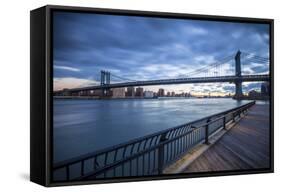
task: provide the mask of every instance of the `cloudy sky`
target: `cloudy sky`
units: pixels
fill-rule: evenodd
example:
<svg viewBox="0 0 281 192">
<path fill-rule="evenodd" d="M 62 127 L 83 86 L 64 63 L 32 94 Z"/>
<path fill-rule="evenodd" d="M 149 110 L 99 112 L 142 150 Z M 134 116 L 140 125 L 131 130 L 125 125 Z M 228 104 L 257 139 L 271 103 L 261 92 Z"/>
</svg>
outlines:
<svg viewBox="0 0 281 192">
<path fill-rule="evenodd" d="M 235 54 L 238 50 L 264 57 L 269 57 L 269 25 L 261 24 L 238 23 L 207 21 L 173 19 L 138 17 L 116 16 L 80 13 L 55 12 L 53 23 L 53 40 L 54 89 L 73 88 L 99 84 L 101 70 L 107 70 L 114 74 L 128 79 L 137 80 L 144 80 L 159 79 L 183 77 L 195 70 L 203 67 L 209 64 L 217 62 L 224 58 Z M 160 86 L 167 91 L 202 93 L 232 93 L 234 90 L 234 85 L 226 83 L 220 83 L 216 84 L 200 84 L 178 85 Z M 242 69 L 244 74 L 249 74 L 266 73 L 268 70 L 268 66 L 261 62 L 249 60 L 250 56 L 245 55 Z M 234 63 L 232 60 L 227 62 L 218 69 L 220 74 L 228 76 Z M 243 83 L 243 87 L 245 91 L 260 87 L 260 83 Z M 157 90 L 159 86 L 143 87 L 147 90 Z M 113 77 L 112 83 L 121 81 Z M 213 70 L 213 74 L 218 72 Z"/>
</svg>

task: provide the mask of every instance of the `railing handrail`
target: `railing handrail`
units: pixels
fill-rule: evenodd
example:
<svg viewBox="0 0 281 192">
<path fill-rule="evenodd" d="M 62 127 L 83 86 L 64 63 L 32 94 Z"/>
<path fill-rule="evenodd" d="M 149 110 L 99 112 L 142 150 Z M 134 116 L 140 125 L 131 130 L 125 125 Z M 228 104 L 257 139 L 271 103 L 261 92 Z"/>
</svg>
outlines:
<svg viewBox="0 0 281 192">
<path fill-rule="evenodd" d="M 246 104 L 221 112 L 201 118 L 181 125 L 160 131 L 141 137 L 125 142 L 109 147 L 93 152 L 89 153 L 76 157 L 56 163 L 52 166 L 54 170 L 59 169 L 63 167 L 77 163 L 81 161 L 86 161 L 84 160 L 90 159 L 101 154 L 116 150 L 123 147 L 127 145 L 131 145 L 138 142 L 152 138 L 156 136 L 159 136 L 168 132 L 176 130 L 185 126 L 191 125 L 199 122 L 205 120 L 210 119 L 214 117 L 223 115 L 228 114 L 231 112 L 233 113 L 238 110 L 248 106 L 251 105 L 255 104 L 255 100 Z M 218 120 L 218 118 L 214 120 L 203 124 L 198 126 L 197 125 L 195 129 L 190 130 L 191 132 L 200 127 L 205 126 L 213 122 Z M 152 146 L 153 149 L 155 147 L 159 144 L 155 144 L 157 145 Z M 222 118 L 224 117 L 219 117 Z"/>
</svg>

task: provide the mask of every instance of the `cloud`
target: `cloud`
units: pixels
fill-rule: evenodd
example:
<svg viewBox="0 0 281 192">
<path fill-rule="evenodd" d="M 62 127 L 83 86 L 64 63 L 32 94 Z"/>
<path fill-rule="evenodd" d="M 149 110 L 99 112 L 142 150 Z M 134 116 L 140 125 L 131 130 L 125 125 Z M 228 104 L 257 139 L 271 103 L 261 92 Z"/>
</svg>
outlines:
<svg viewBox="0 0 281 192">
<path fill-rule="evenodd" d="M 194 70 L 218 61 L 227 56 L 235 54 L 238 49 L 247 52 L 252 52 L 256 55 L 268 57 L 269 53 L 269 25 L 264 24 L 246 23 L 238 23 L 209 21 L 139 17 L 133 16 L 131 17 L 80 13 L 60 12 L 58 11 L 54 13 L 54 44 L 54 78 L 71 78 L 75 79 L 73 84 L 82 86 L 83 84 L 77 84 L 77 79 L 86 80 L 90 77 L 98 82 L 101 70 L 107 70 L 116 75 L 126 78 L 138 80 L 174 78 L 182 77 Z M 244 74 L 262 73 L 268 71 L 268 66 L 263 66 L 253 63 L 247 63 L 243 66 Z M 195 89 L 199 91 L 201 86 L 202 90 L 207 88 L 200 84 L 200 86 L 186 85 L 178 85 L 164 86 L 168 89 L 178 91 Z M 219 69 L 213 69 L 212 73 L 220 72 L 225 75 L 233 75 L 233 65 L 234 60 L 228 62 Z M 221 87 L 209 85 L 211 90 L 227 91 L 222 84 Z M 195 75 L 205 76 L 205 72 Z M 118 78 L 111 81 L 117 82 Z"/>
<path fill-rule="evenodd" d="M 185 27 L 184 30 L 184 32 L 188 33 L 186 34 L 199 35 L 204 35 L 208 34 L 208 30 L 205 29 L 201 27 L 196 27 L 188 26 L 190 27 Z"/>
<path fill-rule="evenodd" d="M 54 65 L 54 69 L 59 69 L 66 70 L 74 72 L 80 72 L 81 70 L 82 69 L 72 67 L 64 66 L 60 66 Z"/>
<path fill-rule="evenodd" d="M 242 84 L 242 88 L 244 92 L 248 92 L 252 90 L 255 90 L 260 91 L 261 86 L 262 82 L 245 82 Z"/>
<path fill-rule="evenodd" d="M 68 89 L 82 87 L 97 85 L 100 83 L 94 80 L 88 79 L 83 79 L 70 77 L 66 77 L 64 78 L 55 78 L 53 79 L 54 83 L 54 90 L 61 90 L 66 88 Z"/>
</svg>

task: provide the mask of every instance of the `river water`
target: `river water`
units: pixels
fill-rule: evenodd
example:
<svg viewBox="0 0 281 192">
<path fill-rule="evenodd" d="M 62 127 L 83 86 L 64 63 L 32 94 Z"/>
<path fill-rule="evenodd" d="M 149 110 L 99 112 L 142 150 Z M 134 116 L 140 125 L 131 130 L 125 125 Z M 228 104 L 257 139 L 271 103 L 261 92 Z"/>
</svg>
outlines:
<svg viewBox="0 0 281 192">
<path fill-rule="evenodd" d="M 166 129 L 226 110 L 245 104 L 250 101 L 237 101 L 229 98 L 207 99 L 202 99 L 192 98 L 184 99 L 180 98 L 176 99 L 161 98 L 159 99 L 135 99 L 113 100 L 82 100 L 60 99 L 54 99 L 53 113 L 54 117 L 53 134 L 53 142 L 54 162 L 57 162 L 98 150 L 136 138 Z"/>
</svg>

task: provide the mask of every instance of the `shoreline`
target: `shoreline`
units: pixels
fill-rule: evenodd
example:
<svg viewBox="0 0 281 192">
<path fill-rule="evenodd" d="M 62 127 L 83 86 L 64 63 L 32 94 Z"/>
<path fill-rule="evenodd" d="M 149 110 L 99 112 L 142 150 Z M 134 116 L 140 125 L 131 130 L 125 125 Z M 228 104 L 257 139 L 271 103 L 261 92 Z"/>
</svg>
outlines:
<svg viewBox="0 0 281 192">
<path fill-rule="evenodd" d="M 53 96 L 53 99 L 56 100 L 152 100 L 171 99 L 210 99 L 231 99 L 239 101 L 246 100 L 253 101 L 251 100 L 262 101 L 269 101 L 268 99 L 258 98 L 245 97 L 238 99 L 236 99 L 232 97 L 151 97 L 147 98 L 143 97 L 132 97 L 118 98 L 104 97 L 86 96 Z"/>
<path fill-rule="evenodd" d="M 81 96 L 53 96 L 53 99 L 58 100 L 156 100 L 171 99 L 169 100 L 178 99 L 233 99 L 230 97 L 212 97 L 208 98 L 198 97 L 153 97 L 149 98 L 139 97 L 134 97 L 116 98 L 109 98 L 105 97 L 103 98 L 99 97 Z"/>
</svg>

